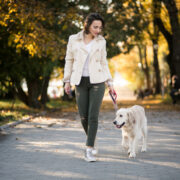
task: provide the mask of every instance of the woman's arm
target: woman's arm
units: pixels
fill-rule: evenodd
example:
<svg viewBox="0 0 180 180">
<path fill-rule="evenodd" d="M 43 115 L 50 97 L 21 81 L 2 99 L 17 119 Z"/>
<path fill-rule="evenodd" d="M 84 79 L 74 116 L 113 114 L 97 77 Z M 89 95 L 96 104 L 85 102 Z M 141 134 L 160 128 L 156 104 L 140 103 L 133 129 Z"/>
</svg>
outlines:
<svg viewBox="0 0 180 180">
<path fill-rule="evenodd" d="M 111 74 L 109 68 L 107 58 L 106 44 L 106 40 L 104 40 L 103 44 L 102 53 L 101 64 L 103 68 L 103 69 L 107 74 L 108 80 L 107 78 L 106 84 L 109 88 L 113 90 L 113 82 Z"/>
<path fill-rule="evenodd" d="M 65 84 L 64 88 L 66 93 L 69 94 L 70 94 L 70 88 L 71 90 L 70 83 L 70 79 L 72 72 L 73 61 L 74 61 L 73 57 L 72 48 L 72 41 L 71 36 L 70 36 L 68 41 L 66 53 L 65 60 L 64 75 L 63 82 L 64 80 Z"/>
<path fill-rule="evenodd" d="M 71 36 L 70 36 L 68 41 L 66 53 L 65 60 L 64 75 L 63 81 L 66 82 L 70 82 L 70 79 L 72 72 L 73 61 L 74 61 L 72 50 L 72 40 Z"/>
</svg>

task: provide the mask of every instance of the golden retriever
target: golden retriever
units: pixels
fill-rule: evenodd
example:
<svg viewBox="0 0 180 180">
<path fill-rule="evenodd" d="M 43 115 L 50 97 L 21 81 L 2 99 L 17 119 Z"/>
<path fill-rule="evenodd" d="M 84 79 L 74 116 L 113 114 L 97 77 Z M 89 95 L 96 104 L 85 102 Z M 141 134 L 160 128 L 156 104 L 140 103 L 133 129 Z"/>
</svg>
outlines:
<svg viewBox="0 0 180 180">
<path fill-rule="evenodd" d="M 113 123 L 115 124 L 117 128 L 121 128 L 122 130 L 122 145 L 128 152 L 130 158 L 135 158 L 136 156 L 136 149 L 138 145 L 138 140 L 141 138 L 143 138 L 143 143 L 142 147 L 141 152 L 145 152 L 146 151 L 147 141 L 147 119 L 145 113 L 144 108 L 138 105 L 135 105 L 129 108 L 121 108 L 117 111 L 116 116 L 116 117 Z"/>
</svg>

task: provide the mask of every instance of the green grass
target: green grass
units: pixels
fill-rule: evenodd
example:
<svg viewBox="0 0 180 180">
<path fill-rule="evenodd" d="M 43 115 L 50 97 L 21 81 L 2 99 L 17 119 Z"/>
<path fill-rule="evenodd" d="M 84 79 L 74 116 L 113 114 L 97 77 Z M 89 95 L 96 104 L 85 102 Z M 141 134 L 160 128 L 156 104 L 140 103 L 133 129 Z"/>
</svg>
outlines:
<svg viewBox="0 0 180 180">
<path fill-rule="evenodd" d="M 165 104 L 172 104 L 172 100 L 169 94 L 167 96 L 167 93 L 164 97 L 163 99 L 162 97 L 162 102 Z"/>
<path fill-rule="evenodd" d="M 76 103 L 74 99 L 74 101 L 63 101 L 60 99 L 52 99 L 46 104 L 47 108 L 52 109 L 67 110 L 70 108 L 70 109 L 75 108 L 76 104 L 75 106 Z"/>
<path fill-rule="evenodd" d="M 24 104 L 20 101 L 18 100 L 0 100 L 0 126 L 5 124 L 9 123 L 22 119 L 22 118 L 27 116 L 27 117 L 31 115 L 37 111 L 35 110 L 34 110 L 30 108 L 29 108 Z"/>
<path fill-rule="evenodd" d="M 0 100 L 0 126 L 11 122 L 19 120 L 25 117 L 30 117 L 36 114 L 36 113 L 40 113 L 44 111 L 46 111 L 46 116 L 52 114 L 56 115 L 55 114 L 59 117 L 62 113 L 63 112 L 77 112 L 77 106 L 75 100 L 73 101 L 63 101 L 60 99 L 52 99 L 47 103 L 46 108 L 40 109 L 39 110 L 27 107 L 25 104 L 18 100 L 12 101 L 14 100 Z M 142 101 L 141 100 L 135 101 L 119 101 L 118 103 L 118 107 L 128 107 L 137 104 L 144 106 L 146 109 L 155 110 L 175 110 L 180 111 L 180 105 L 174 106 L 173 107 L 171 99 L 169 95 L 165 95 L 162 99 L 162 95 L 158 95 L 154 97 L 150 96 Z M 106 111 L 113 110 L 114 108 L 112 102 L 113 101 L 104 101 L 101 106 L 101 110 Z"/>
<path fill-rule="evenodd" d="M 75 103 L 75 101 L 69 102 L 62 101 L 61 99 L 53 99 L 48 102 L 47 104 L 47 108 L 39 109 L 34 109 L 27 106 L 25 104 L 18 100 L 0 100 L 0 126 L 5 124 L 13 122 L 21 119 L 25 117 L 29 117 L 34 115 L 42 111 L 50 111 L 54 110 L 63 111 L 72 111 L 76 108 Z"/>
<path fill-rule="evenodd" d="M 9 123 L 22 119 L 23 115 L 21 113 L 8 111 L 1 111 L 0 120 L 0 126 L 5 124 Z"/>
</svg>

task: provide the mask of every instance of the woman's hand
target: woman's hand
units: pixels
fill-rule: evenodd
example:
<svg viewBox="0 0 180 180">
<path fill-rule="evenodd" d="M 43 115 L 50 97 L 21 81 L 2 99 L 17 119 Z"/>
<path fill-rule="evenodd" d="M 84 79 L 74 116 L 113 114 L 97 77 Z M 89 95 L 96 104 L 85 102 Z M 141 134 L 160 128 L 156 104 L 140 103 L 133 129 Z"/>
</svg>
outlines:
<svg viewBox="0 0 180 180">
<path fill-rule="evenodd" d="M 114 92 L 114 90 L 113 85 L 108 85 L 109 90 L 112 92 Z"/>
<path fill-rule="evenodd" d="M 69 82 L 66 82 L 64 87 L 66 94 L 70 95 L 71 87 Z"/>
<path fill-rule="evenodd" d="M 109 94 L 111 97 L 115 106 L 116 111 L 118 109 L 116 101 L 117 97 L 117 95 L 112 85 L 111 85 L 107 87 L 109 88 Z"/>
</svg>

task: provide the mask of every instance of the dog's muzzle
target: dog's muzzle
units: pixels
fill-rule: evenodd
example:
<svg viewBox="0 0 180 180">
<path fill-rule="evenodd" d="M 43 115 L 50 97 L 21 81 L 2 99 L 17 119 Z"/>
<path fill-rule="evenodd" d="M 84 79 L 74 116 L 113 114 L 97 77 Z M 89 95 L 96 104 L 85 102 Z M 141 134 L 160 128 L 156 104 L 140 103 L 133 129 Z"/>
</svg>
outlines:
<svg viewBox="0 0 180 180">
<path fill-rule="evenodd" d="M 120 128 L 124 126 L 125 122 L 124 121 L 121 125 L 117 125 L 117 121 L 114 121 L 113 124 L 116 125 L 117 128 Z"/>
</svg>

